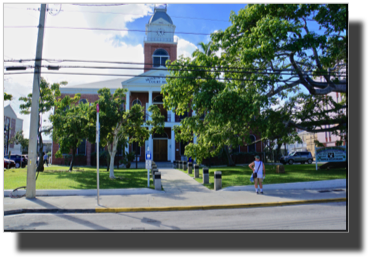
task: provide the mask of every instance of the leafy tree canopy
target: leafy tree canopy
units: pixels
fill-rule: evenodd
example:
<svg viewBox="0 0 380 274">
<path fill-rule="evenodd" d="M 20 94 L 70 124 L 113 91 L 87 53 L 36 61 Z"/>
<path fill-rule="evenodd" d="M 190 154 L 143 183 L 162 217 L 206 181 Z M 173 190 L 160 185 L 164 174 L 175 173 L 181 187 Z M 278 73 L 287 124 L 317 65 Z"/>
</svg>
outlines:
<svg viewBox="0 0 380 274">
<path fill-rule="evenodd" d="M 254 4 L 248 5 L 237 14 L 232 11 L 230 19 L 232 25 L 225 30 L 211 34 L 211 44 L 200 45 L 202 49 L 193 53 L 194 59 L 180 57 L 167 65 L 170 75 L 175 77 L 167 79 L 167 84 L 163 86 L 164 106 L 169 109 L 175 108 L 178 115 L 193 108 L 197 114 L 183 120 L 180 127 L 176 128 L 177 138 L 186 141 L 191 140 L 194 133 L 197 138 L 197 144 L 191 144 L 186 147 L 186 155 L 203 159 L 208 156 L 214 156 L 225 146 L 235 147 L 240 144 L 246 144 L 251 130 L 261 132 L 263 139 L 296 137 L 295 128 L 301 128 L 312 132 L 325 131 L 325 125 L 330 125 L 330 130 L 344 130 L 346 126 L 345 104 L 338 104 L 325 95 L 335 92 L 347 94 L 345 67 L 347 60 L 346 44 L 347 18 L 347 5 L 333 4 L 323 5 L 315 4 L 287 5 Z M 216 55 L 217 50 L 222 52 L 220 56 Z M 327 100 L 330 108 L 325 109 Z"/>
<path fill-rule="evenodd" d="M 57 98 L 55 102 L 55 112 L 49 118 L 52 123 L 54 128 L 53 135 L 53 140 L 59 144 L 59 148 L 55 155 L 58 158 L 63 157 L 63 154 L 69 154 L 71 151 L 72 157 L 70 171 L 71 171 L 74 164 L 76 151 L 82 140 L 87 138 L 88 116 L 89 103 L 77 103 L 80 99 L 80 94 L 76 94 L 73 98 L 66 96 L 63 98 Z"/>
<path fill-rule="evenodd" d="M 96 139 L 96 105 L 99 104 L 100 137 L 100 146 L 107 146 L 110 157 L 110 178 L 114 178 L 114 158 L 116 154 L 118 142 L 121 138 L 128 139 L 129 137 L 129 142 L 139 142 L 141 147 L 151 134 L 163 132 L 164 120 L 164 116 L 161 115 L 159 108 L 155 105 L 151 105 L 148 110 L 149 120 L 145 122 L 145 111 L 143 107 L 137 104 L 133 106 L 130 110 L 125 111 L 125 97 L 126 89 L 117 89 L 112 95 L 110 89 L 104 88 L 98 91 L 99 98 L 89 109 L 89 115 L 88 134 L 90 142 L 95 143 Z"/>
</svg>

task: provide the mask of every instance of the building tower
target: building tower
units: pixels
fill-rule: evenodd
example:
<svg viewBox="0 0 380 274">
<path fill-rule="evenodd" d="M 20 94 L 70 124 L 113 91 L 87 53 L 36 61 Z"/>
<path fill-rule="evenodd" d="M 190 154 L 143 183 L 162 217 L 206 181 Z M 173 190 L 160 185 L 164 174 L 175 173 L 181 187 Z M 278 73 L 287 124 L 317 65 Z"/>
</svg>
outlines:
<svg viewBox="0 0 380 274">
<path fill-rule="evenodd" d="M 154 9 L 154 13 L 146 26 L 146 36 L 144 42 L 144 72 L 149 71 L 153 67 L 164 67 L 165 63 L 168 59 L 172 61 L 176 60 L 177 56 L 177 42 L 174 36 L 175 28 L 176 28 L 171 19 L 167 13 L 167 5 L 156 5 Z"/>
</svg>

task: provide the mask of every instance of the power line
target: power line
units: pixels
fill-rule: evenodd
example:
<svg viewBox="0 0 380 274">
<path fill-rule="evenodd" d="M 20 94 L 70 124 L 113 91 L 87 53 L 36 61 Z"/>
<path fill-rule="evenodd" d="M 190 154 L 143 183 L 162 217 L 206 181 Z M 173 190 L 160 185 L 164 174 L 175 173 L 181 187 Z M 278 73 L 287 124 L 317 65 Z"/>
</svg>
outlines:
<svg viewBox="0 0 380 274">
<path fill-rule="evenodd" d="M 47 26 L 45 26 L 45 30 L 46 28 L 57 29 L 62 29 L 81 30 L 87 30 L 96 31 L 94 30 L 103 31 L 122 31 L 141 32 L 146 32 L 144 33 L 150 32 L 154 33 L 157 31 L 141 30 L 124 29 L 108 28 L 95 28 L 75 27 Z M 176 32 L 164 32 L 172 35 L 176 34 L 193 35 L 202 35 L 209 36 L 214 33 L 202 33 L 184 32 L 180 32 L 174 31 Z M 4 26 L 4 28 L 38 28 L 38 26 Z M 325 35 L 331 37 L 336 35 Z"/>
<path fill-rule="evenodd" d="M 232 81 L 253 82 L 260 82 L 285 83 L 288 81 L 286 80 L 258 80 L 246 79 L 228 78 L 230 77 L 218 78 L 220 77 L 214 78 L 196 77 L 174 76 L 152 76 L 140 75 L 118 74 L 105 74 L 85 73 L 81 73 L 59 72 L 42 72 L 41 70 L 41 74 L 70 75 L 79 75 L 84 76 L 82 75 L 91 76 L 113 76 L 132 77 L 153 78 L 160 78 L 181 79 L 192 79 L 203 80 Z M 18 73 L 4 73 L 4 75 L 13 75 L 30 74 L 34 74 L 34 72 L 20 72 Z"/>
<path fill-rule="evenodd" d="M 253 69 L 241 67 L 225 66 L 219 68 L 217 67 L 208 66 L 188 65 L 188 67 L 193 68 L 202 68 L 219 69 L 217 70 L 224 69 L 240 69 L 245 70 L 246 73 L 265 73 L 280 74 L 278 73 L 285 74 L 282 72 L 297 72 L 293 69 L 283 69 L 273 70 L 280 72 L 275 72 L 271 69 Z M 42 58 L 41 60 L 53 63 L 70 62 L 96 63 L 122 64 L 141 65 L 146 65 L 153 66 L 153 63 L 135 62 L 128 62 L 106 61 L 99 61 L 81 60 L 67 59 L 65 60 L 47 59 Z M 19 59 L 21 60 L 6 60 L 3 62 L 27 62 L 34 61 L 37 59 L 23 59 L 25 60 Z M 304 75 L 313 73 L 313 71 L 304 71 L 303 74 Z M 336 72 L 330 72 L 330 74 L 346 74 L 341 72 L 334 73 Z M 176 67 L 182 67 L 184 66 L 178 65 L 170 65 Z M 157 69 L 153 67 L 148 70 Z M 181 71 L 184 69 L 178 69 L 177 70 Z M 177 69 L 170 69 L 175 71 Z M 138 69 L 143 69 L 141 68 L 135 68 Z M 124 69 L 129 69 L 128 67 Z M 164 70 L 163 68 L 159 70 Z M 328 73 L 327 71 L 324 73 Z M 71 66 L 66 66 L 69 67 Z M 124 68 L 119 68 L 122 69 Z M 230 72 L 232 71 L 227 71 Z M 238 73 L 240 72 L 235 72 Z"/>
<path fill-rule="evenodd" d="M 220 68 L 212 68 L 212 70 L 189 69 L 185 68 L 186 69 L 175 69 L 171 68 L 170 71 L 193 71 L 198 72 L 221 73 L 232 73 L 243 74 L 268 75 L 286 75 L 293 76 L 296 74 L 287 72 L 288 73 L 266 72 L 259 72 L 245 71 L 227 70 Z M 69 68 L 80 69 L 117 69 L 122 70 L 120 69 L 131 70 L 142 70 L 145 68 L 129 67 L 115 67 L 93 66 L 56 66 L 42 65 L 41 68 L 47 68 L 50 70 L 56 70 Z M 12 67 L 5 67 L 6 70 L 25 70 L 28 68 L 34 68 L 34 66 L 16 66 Z M 167 68 L 157 67 L 153 67 L 148 69 L 150 70 L 165 71 L 169 70 Z M 310 76 L 310 74 L 302 73 L 303 76 Z M 321 74 L 317 76 L 322 76 Z M 336 74 L 333 75 L 336 76 Z"/>
<path fill-rule="evenodd" d="M 83 11 L 65 10 L 61 10 L 61 12 L 65 12 L 82 13 L 89 13 L 108 14 L 126 15 L 130 15 L 147 16 L 151 16 L 154 14 L 149 14 L 143 15 L 145 14 L 129 13 L 116 12 L 98 11 Z M 226 22 L 230 22 L 229 20 L 225 20 L 209 18 L 186 17 L 181 16 L 170 15 L 170 17 L 175 18 L 188 19 L 195 20 L 214 21 Z M 21 9 L 25 10 L 25 8 L 7 7 L 6 5 L 5 8 L 16 9 Z M 35 9 L 27 8 L 27 10 L 34 10 L 38 11 L 38 8 Z M 79 5 L 77 4 L 72 4 L 75 5 Z M 86 5 L 89 6 L 91 5 Z"/>
<path fill-rule="evenodd" d="M 104 28 L 95 28 L 75 27 L 69 27 L 51 26 L 45 26 L 45 29 L 49 28 L 52 29 L 62 29 L 81 30 L 88 30 L 95 31 L 93 30 L 103 31 L 123 31 L 142 32 L 155 32 L 157 31 L 139 30 L 124 29 Z M 207 33 L 201 33 L 181 32 L 166 32 L 164 33 L 172 34 L 176 34 L 195 35 L 204 35 L 208 36 L 212 34 Z M 38 28 L 38 26 L 4 26 L 4 28 Z"/>
</svg>

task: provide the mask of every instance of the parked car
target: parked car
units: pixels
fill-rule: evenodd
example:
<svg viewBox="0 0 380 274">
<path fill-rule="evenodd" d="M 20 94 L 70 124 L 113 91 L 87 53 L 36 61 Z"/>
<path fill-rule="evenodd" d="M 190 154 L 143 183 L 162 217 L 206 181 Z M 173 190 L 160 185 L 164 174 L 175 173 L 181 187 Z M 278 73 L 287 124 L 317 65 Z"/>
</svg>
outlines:
<svg viewBox="0 0 380 274">
<path fill-rule="evenodd" d="M 11 160 L 4 158 L 4 168 L 9 168 L 16 167 L 16 165 L 14 161 L 12 160 Z"/>
<path fill-rule="evenodd" d="M 282 157 L 280 160 L 281 163 L 286 164 L 290 164 L 290 165 L 296 162 L 298 162 L 304 164 L 307 162 L 308 164 L 312 164 L 313 160 L 312 154 L 309 152 L 293 152 L 286 156 Z"/>
<path fill-rule="evenodd" d="M 27 164 L 27 158 L 26 160 L 25 156 L 21 155 L 11 155 L 10 160 L 13 160 L 15 162 L 16 168 L 22 167 L 23 169 Z M 9 159 L 9 156 L 7 155 L 3 158 Z"/>
</svg>

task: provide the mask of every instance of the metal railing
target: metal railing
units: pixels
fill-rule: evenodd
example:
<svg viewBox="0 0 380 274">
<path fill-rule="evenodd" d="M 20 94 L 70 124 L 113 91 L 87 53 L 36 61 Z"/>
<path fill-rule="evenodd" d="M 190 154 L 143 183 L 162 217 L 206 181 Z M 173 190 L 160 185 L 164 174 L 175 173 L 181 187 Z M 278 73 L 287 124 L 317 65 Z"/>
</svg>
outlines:
<svg viewBox="0 0 380 274">
<path fill-rule="evenodd" d="M 178 43 L 178 38 L 176 37 L 169 38 L 159 37 L 151 37 L 149 39 L 146 35 L 144 38 L 144 42 L 165 42 L 174 43 Z"/>
</svg>

